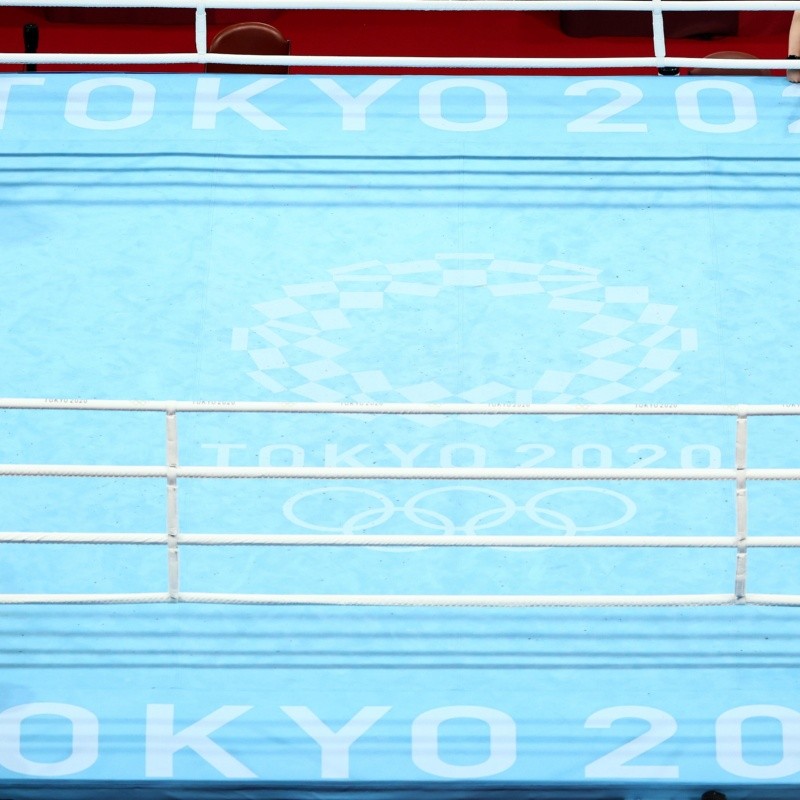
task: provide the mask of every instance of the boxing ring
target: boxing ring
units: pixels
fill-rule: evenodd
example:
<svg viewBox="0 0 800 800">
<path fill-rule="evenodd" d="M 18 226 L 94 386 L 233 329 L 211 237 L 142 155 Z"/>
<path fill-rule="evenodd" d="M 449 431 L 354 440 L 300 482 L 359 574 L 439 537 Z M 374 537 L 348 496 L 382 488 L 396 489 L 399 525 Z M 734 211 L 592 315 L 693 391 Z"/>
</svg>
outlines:
<svg viewBox="0 0 800 800">
<path fill-rule="evenodd" d="M 800 430 L 796 349 L 800 87 L 768 77 L 564 77 L 36 74 L 0 76 L 0 205 L 4 222 L 0 423 L 0 791 L 1 798 L 470 798 L 695 798 L 711 790 L 736 798 L 794 798 L 800 781 L 798 449 Z M 650 67 L 671 66 L 658 47 Z"/>
</svg>

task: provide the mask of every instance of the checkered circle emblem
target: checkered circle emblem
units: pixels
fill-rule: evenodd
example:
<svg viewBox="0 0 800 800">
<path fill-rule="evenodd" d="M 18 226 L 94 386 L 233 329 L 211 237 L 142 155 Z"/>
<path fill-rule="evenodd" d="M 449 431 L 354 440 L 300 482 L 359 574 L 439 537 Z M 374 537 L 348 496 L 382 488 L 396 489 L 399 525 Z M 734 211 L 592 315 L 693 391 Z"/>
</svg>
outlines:
<svg viewBox="0 0 800 800">
<path fill-rule="evenodd" d="M 679 377 L 676 365 L 684 353 L 698 349 L 696 330 L 676 325 L 677 305 L 654 302 L 646 286 L 605 284 L 599 269 L 558 260 L 535 262 L 508 260 L 485 254 L 439 254 L 434 259 L 396 263 L 372 261 L 331 268 L 327 281 L 283 285 L 281 296 L 254 305 L 263 319 L 251 327 L 233 330 L 233 349 L 248 353 L 253 368 L 247 373 L 272 399 L 335 402 L 597 403 L 642 401 Z M 492 375 L 485 369 L 473 385 L 452 387 L 438 374 L 410 381 L 397 377 L 402 371 L 392 364 L 405 356 L 388 348 L 385 360 L 378 357 L 367 363 L 355 354 L 360 340 L 371 335 L 370 327 L 393 302 L 410 300 L 418 305 L 436 304 L 453 312 L 458 291 L 484 292 L 494 308 L 500 305 L 536 309 L 537 318 L 577 332 L 579 345 L 567 364 L 549 362 L 514 370 L 514 375 Z M 414 319 L 399 322 L 411 336 L 416 332 Z M 468 418 L 478 424 L 493 424 L 492 419 Z"/>
</svg>

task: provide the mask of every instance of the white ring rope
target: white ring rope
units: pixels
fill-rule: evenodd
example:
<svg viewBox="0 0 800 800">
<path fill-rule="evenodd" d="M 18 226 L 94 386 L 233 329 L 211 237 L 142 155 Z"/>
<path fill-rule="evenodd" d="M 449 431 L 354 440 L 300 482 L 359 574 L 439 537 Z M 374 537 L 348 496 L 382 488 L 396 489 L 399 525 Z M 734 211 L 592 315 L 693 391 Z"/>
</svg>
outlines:
<svg viewBox="0 0 800 800">
<path fill-rule="evenodd" d="M 433 415 L 627 415 L 688 416 L 800 416 L 800 404 L 540 404 L 420 403 L 346 403 L 227 401 L 143 401 L 80 399 L 0 398 L 0 409 L 42 410 L 47 409 L 89 411 L 198 412 L 346 414 Z"/>
<path fill-rule="evenodd" d="M 426 547 L 518 547 L 529 548 L 558 547 L 607 548 L 611 547 L 662 548 L 728 548 L 738 546 L 737 537 L 707 536 L 533 536 L 525 535 L 465 536 L 443 535 L 438 536 L 397 534 L 391 535 L 377 535 L 267 534 L 182 534 L 177 537 L 178 544 L 208 546 L 293 546 L 351 547 L 401 546 Z M 163 545 L 169 542 L 168 535 L 160 533 L 0 532 L 0 543 L 83 544 L 126 544 Z M 748 548 L 800 548 L 800 536 L 759 536 L 748 540 Z"/>
<path fill-rule="evenodd" d="M 0 594 L 0 604 L 26 605 L 31 604 L 134 604 L 139 603 L 146 604 L 170 602 L 172 599 L 167 591 L 159 593 L 127 593 L 67 594 Z"/>
<path fill-rule="evenodd" d="M 732 594 L 642 595 L 524 596 L 468 595 L 298 595 L 197 593 L 191 592 L 181 593 L 175 598 L 163 593 L 76 594 L 0 594 L 0 605 L 131 604 L 149 604 L 175 602 L 245 605 L 273 605 L 277 606 L 298 605 L 396 607 L 471 607 L 488 608 L 580 607 L 585 608 L 608 607 L 681 607 L 726 606 L 739 604 L 739 599 Z M 800 606 L 800 595 L 752 594 L 746 597 L 749 605 L 775 606 Z"/>
<path fill-rule="evenodd" d="M 797 0 L 203 0 L 202 4 L 194 0 L 92 0 L 90 7 L 141 8 L 268 9 L 344 9 L 444 11 L 478 11 L 493 10 L 516 11 L 551 10 L 600 10 L 665 12 L 678 11 L 743 10 L 757 11 L 792 10 L 799 8 Z M 87 7 L 87 0 L 0 0 L 0 6 L 27 7 Z"/>
<path fill-rule="evenodd" d="M 545 607 L 626 607 L 735 605 L 738 599 L 732 594 L 631 595 L 409 595 L 261 594 L 238 594 L 195 592 L 183 592 L 173 598 L 167 593 L 98 594 L 94 595 L 70 594 L 0 594 L 0 604 L 100 604 L 123 603 L 164 603 L 176 600 L 181 602 L 244 605 L 273 605 L 277 606 L 300 605 L 395 607 L 465 607 L 522 608 Z M 778 605 L 783 596 L 761 595 L 764 605 Z"/>
<path fill-rule="evenodd" d="M 177 478 L 198 479 L 223 479 L 388 480 L 614 480 L 728 480 L 737 478 L 737 471 L 732 469 L 686 468 L 569 468 L 413 467 L 236 467 L 186 466 L 173 468 L 152 466 L 68 465 L 33 464 L 0 464 L 0 476 L 65 477 L 165 478 L 174 473 Z M 800 469 L 755 470 L 748 470 L 748 477 L 777 480 L 792 480 L 800 478 Z"/>
<path fill-rule="evenodd" d="M 687 536 L 587 536 L 583 537 L 508 535 L 487 536 L 369 535 L 271 534 L 180 534 L 177 538 L 179 544 L 213 546 L 297 546 L 366 547 L 383 546 L 446 547 L 520 547 L 529 548 L 552 547 L 666 547 L 685 548 L 708 547 L 736 547 L 737 541 L 735 537 Z M 99 533 L 0 532 L 0 542 L 32 543 L 113 544 L 144 544 L 163 545 L 169 542 L 165 534 L 129 533 L 125 534 Z M 769 546 L 800 546 L 800 537 L 771 537 Z"/>
<path fill-rule="evenodd" d="M 14 532 L 0 533 L 0 543 L 33 544 L 96 544 L 167 545 L 169 587 L 165 593 L 73 594 L 0 594 L 0 604 L 59 603 L 137 603 L 182 602 L 280 605 L 302 604 L 362 606 L 518 607 L 675 606 L 744 604 L 800 605 L 800 595 L 748 594 L 746 588 L 748 548 L 800 548 L 800 536 L 747 536 L 747 481 L 752 480 L 800 480 L 799 468 L 747 468 L 747 420 L 749 416 L 800 416 L 798 405 L 625 405 L 591 406 L 439 404 L 357 405 L 353 404 L 126 401 L 0 398 L 0 408 L 19 410 L 58 410 L 158 412 L 167 414 L 165 465 L 0 464 L 0 476 L 47 477 L 154 478 L 167 481 L 167 529 L 165 533 Z M 265 534 L 181 534 L 178 516 L 178 480 L 218 478 L 328 480 L 570 480 L 621 481 L 658 480 L 735 481 L 735 536 L 534 536 L 522 535 L 472 536 Z M 353 414 L 548 415 L 732 416 L 736 418 L 735 468 L 534 468 L 300 467 L 232 467 L 180 466 L 177 414 L 200 412 Z M 380 595 L 248 594 L 181 592 L 179 583 L 179 545 L 228 546 L 328 546 L 503 547 L 731 548 L 736 552 L 735 589 L 732 594 L 618 595 Z"/>
<path fill-rule="evenodd" d="M 132 54 L 62 53 L 0 53 L 0 64 L 83 64 L 87 65 L 138 64 L 218 64 L 385 68 L 506 69 L 599 69 L 617 67 L 659 68 L 666 67 L 707 67 L 706 59 L 667 57 L 662 12 L 673 11 L 753 10 L 758 11 L 794 10 L 800 7 L 790 0 L 706 0 L 702 2 L 681 0 L 212 0 L 208 2 L 185 0 L 93 0 L 92 7 L 133 8 L 195 8 L 195 53 L 136 53 Z M 207 28 L 206 11 L 208 9 L 316 9 L 408 11 L 512 11 L 569 10 L 650 11 L 653 19 L 653 57 L 585 58 L 476 58 L 395 57 L 291 55 L 287 56 L 220 54 L 208 54 L 206 46 Z M 736 70 L 751 69 L 755 63 L 765 69 L 787 70 L 792 64 L 786 59 L 748 59 L 715 59 L 715 67 Z M 44 7 L 86 7 L 86 0 L 45 0 Z M 42 7 L 42 0 L 0 0 L 0 6 Z"/>
<path fill-rule="evenodd" d="M 800 606 L 800 595 L 746 594 L 745 587 L 747 547 L 800 547 L 800 537 L 746 537 L 746 480 L 799 480 L 800 469 L 747 469 L 738 450 L 735 470 L 651 469 L 394 469 L 236 468 L 178 467 L 176 434 L 170 441 L 167 466 L 51 465 L 0 465 L 0 476 L 160 478 L 168 481 L 168 530 L 167 534 L 19 533 L 0 534 L 0 542 L 92 544 L 169 544 L 169 591 L 157 593 L 80 594 L 0 594 L 0 604 L 74 603 L 79 604 L 188 602 L 275 605 L 302 604 L 364 606 L 511 607 L 684 606 L 750 604 Z M 0 53 L 0 64 L 219 64 L 311 66 L 509 69 L 539 69 L 637 67 L 707 67 L 706 59 L 668 57 L 661 15 L 666 11 L 757 10 L 796 10 L 799 3 L 780 0 L 563 0 L 214 0 L 202 3 L 177 0 L 94 0 L 93 7 L 142 8 L 195 8 L 195 53 L 104 54 L 88 53 Z M 520 536 L 466 537 L 373 536 L 341 537 L 180 534 L 177 513 L 177 478 L 426 479 L 497 480 L 737 480 L 737 528 L 736 537 L 530 537 Z M 488 595 L 323 595 L 229 594 L 180 592 L 178 585 L 178 544 L 231 545 L 367 546 L 372 545 L 563 547 L 735 547 L 737 552 L 736 590 L 731 594 L 629 596 L 625 595 L 506 596 Z M 261 56 L 206 53 L 206 8 L 332 9 L 406 11 L 493 11 L 586 10 L 651 11 L 653 18 L 653 57 L 580 58 L 470 58 L 330 56 Z M 0 399 L 0 408 L 135 411 L 202 412 L 329 413 L 337 414 L 670 415 L 735 416 L 794 416 L 800 414 L 797 406 L 553 406 L 485 406 L 458 404 L 421 404 L 370 406 L 331 404 L 149 402 Z M 784 70 L 794 65 L 786 59 L 717 59 L 714 67 L 736 70 L 758 67 Z M 46 0 L 47 7 L 85 7 L 85 0 Z M 0 0 L 0 5 L 42 7 L 42 0 Z"/>
<path fill-rule="evenodd" d="M 93 65 L 130 64 L 202 64 L 207 63 L 249 65 L 284 65 L 289 66 L 383 68 L 512 69 L 581 69 L 677 67 L 694 68 L 709 67 L 706 58 L 673 57 L 534 58 L 486 57 L 401 57 L 314 55 L 276 56 L 261 56 L 226 54 L 167 53 L 151 54 L 42 53 L 21 55 L 17 53 L 0 53 L 0 64 L 78 64 Z M 756 63 L 760 69 L 787 69 L 792 67 L 792 62 L 785 59 L 714 59 L 715 69 L 751 70 Z"/>
<path fill-rule="evenodd" d="M 503 607 L 507 608 L 628 606 L 632 607 L 704 605 L 732 605 L 735 601 L 735 596 L 722 594 L 664 595 L 587 595 L 580 596 L 516 595 L 501 596 L 495 595 L 291 595 L 199 593 L 186 592 L 181 597 L 186 602 L 279 605 L 406 606 L 443 607 Z"/>
<path fill-rule="evenodd" d="M 124 478 L 165 478 L 174 473 L 177 478 L 205 479 L 404 480 L 527 480 L 531 481 L 554 480 L 646 481 L 681 480 L 734 480 L 744 475 L 745 479 L 775 481 L 800 480 L 800 468 L 753 468 L 744 470 L 704 468 L 586 468 L 420 467 L 237 467 L 187 466 L 172 468 L 157 466 L 69 465 L 51 464 L 0 464 L 0 476 Z"/>
<path fill-rule="evenodd" d="M 768 594 L 755 593 L 747 595 L 747 603 L 751 605 L 772 606 L 800 606 L 800 595 L 790 595 Z"/>
</svg>

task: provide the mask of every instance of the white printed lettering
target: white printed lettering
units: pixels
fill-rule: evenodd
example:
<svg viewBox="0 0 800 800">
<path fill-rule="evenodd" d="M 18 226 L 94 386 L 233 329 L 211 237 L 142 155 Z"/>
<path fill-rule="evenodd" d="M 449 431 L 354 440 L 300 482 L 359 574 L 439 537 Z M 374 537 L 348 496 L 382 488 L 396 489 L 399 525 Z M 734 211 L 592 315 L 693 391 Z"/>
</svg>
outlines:
<svg viewBox="0 0 800 800">
<path fill-rule="evenodd" d="M 87 709 L 69 704 L 40 702 L 15 706 L 0 713 L 0 766 L 19 774 L 38 777 L 60 777 L 77 774 L 91 767 L 98 759 L 99 723 L 97 717 Z M 59 716 L 70 721 L 72 728 L 72 747 L 70 755 L 60 761 L 48 762 L 33 761 L 22 754 L 22 722 L 33 716 Z"/>
<path fill-rule="evenodd" d="M 509 769 L 516 762 L 516 724 L 508 714 L 495 709 L 479 706 L 450 706 L 431 710 L 419 715 L 412 724 L 412 760 L 418 768 L 429 774 L 445 778 L 469 779 L 490 777 Z M 455 764 L 446 762 L 439 755 L 439 726 L 452 719 L 477 719 L 487 724 L 489 731 L 489 755 L 484 761 L 474 764 Z"/>
<path fill-rule="evenodd" d="M 92 130 L 119 130 L 132 128 L 145 124 L 152 119 L 155 107 L 156 87 L 149 82 L 139 79 L 123 77 L 110 77 L 85 80 L 75 84 L 69 90 L 66 101 L 65 116 L 66 121 L 75 127 Z M 116 119 L 98 119 L 89 115 L 89 105 L 93 93 L 99 89 L 122 88 L 131 91 L 131 102 L 127 115 Z"/>
<path fill-rule="evenodd" d="M 367 448 L 367 444 L 357 445 L 341 453 L 338 450 L 338 445 L 334 444 L 326 444 L 324 450 L 324 466 L 328 467 L 347 466 L 361 467 L 366 466 L 354 457 Z"/>
<path fill-rule="evenodd" d="M 375 81 L 357 96 L 351 95 L 332 78 L 313 78 L 309 81 L 338 104 L 342 109 L 342 131 L 362 131 L 366 129 L 366 111 L 369 106 L 400 82 L 400 79 L 383 78 Z"/>
<path fill-rule="evenodd" d="M 226 467 L 230 466 L 230 455 L 232 450 L 238 450 L 247 449 L 246 444 L 230 444 L 204 443 L 200 445 L 204 449 L 212 449 L 217 451 L 216 466 L 221 467 Z"/>
<path fill-rule="evenodd" d="M 226 110 L 234 111 L 258 129 L 267 131 L 276 130 L 287 130 L 284 126 L 252 104 L 250 99 L 283 82 L 284 78 L 262 78 L 224 96 L 220 96 L 222 78 L 203 77 L 198 79 L 196 90 L 192 127 L 197 130 L 212 130 L 216 128 L 218 114 Z"/>
<path fill-rule="evenodd" d="M 253 706 L 223 706 L 178 732 L 174 732 L 174 704 L 148 704 L 146 718 L 145 773 L 148 778 L 170 778 L 174 776 L 174 754 L 185 748 L 191 749 L 224 776 L 230 778 L 252 778 L 257 776 L 251 770 L 211 739 L 210 735 L 226 724 L 250 710 Z"/>
<path fill-rule="evenodd" d="M 508 110 L 507 93 L 504 87 L 496 83 L 481 79 L 455 78 L 434 81 L 422 87 L 419 96 L 419 111 L 421 121 L 430 127 L 441 130 L 463 132 L 476 132 L 489 130 L 502 126 L 508 119 Z M 447 119 L 443 116 L 442 101 L 444 92 L 455 89 L 474 89 L 483 94 L 484 109 L 482 118 L 474 121 L 458 121 Z"/>
<path fill-rule="evenodd" d="M 263 447 L 259 450 L 258 466 L 285 466 L 298 467 L 304 465 L 305 457 L 305 452 L 303 448 L 296 445 L 287 444 L 285 445 L 270 445 Z M 289 455 L 291 461 L 288 465 L 284 463 L 285 459 L 280 459 L 278 464 L 274 463 L 273 455 L 282 451 Z"/>
<path fill-rule="evenodd" d="M 398 445 L 386 442 L 385 447 L 394 455 L 398 457 L 400 467 L 410 467 L 414 466 L 414 460 L 425 451 L 429 449 L 430 445 L 424 443 L 419 445 L 412 450 L 407 452 L 401 449 Z"/>
<path fill-rule="evenodd" d="M 12 86 L 42 86 L 45 82 L 45 78 L 35 77 L 4 77 L 0 79 L 0 129 L 4 128 L 6 112 L 11 92 Z"/>
<path fill-rule="evenodd" d="M 282 706 L 281 710 L 285 713 L 321 747 L 321 777 L 331 779 L 345 779 L 350 776 L 349 759 L 349 750 L 353 743 L 359 738 L 390 710 L 391 706 L 368 706 L 363 708 L 337 731 L 332 730 L 318 718 L 316 714 L 306 706 Z"/>
<path fill-rule="evenodd" d="M 736 707 L 721 714 L 716 723 L 717 760 L 721 767 L 733 775 L 750 779 L 773 781 L 790 777 L 800 772 L 800 713 L 791 708 L 776 705 L 758 704 Z M 765 718 L 777 721 L 781 729 L 781 738 L 780 757 L 770 763 L 753 763 L 745 757 L 743 729 L 746 723 L 755 718 Z"/>
<path fill-rule="evenodd" d="M 480 446 L 467 443 L 456 443 L 443 446 L 441 452 L 441 466 L 446 467 L 484 467 L 486 464 L 486 449 Z M 460 451 L 470 454 L 469 463 L 454 463 L 461 460 L 453 457 Z"/>
</svg>

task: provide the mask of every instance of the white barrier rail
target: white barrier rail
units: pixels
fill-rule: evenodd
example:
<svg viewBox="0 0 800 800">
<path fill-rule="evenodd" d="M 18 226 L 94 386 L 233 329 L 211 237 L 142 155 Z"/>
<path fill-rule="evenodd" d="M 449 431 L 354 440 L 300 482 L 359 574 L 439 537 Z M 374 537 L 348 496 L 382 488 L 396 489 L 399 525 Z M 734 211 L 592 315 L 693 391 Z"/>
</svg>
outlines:
<svg viewBox="0 0 800 800">
<path fill-rule="evenodd" d="M 71 64 L 80 65 L 147 64 L 196 64 L 279 65 L 293 67 L 422 68 L 463 69 L 522 69 L 687 68 L 709 66 L 705 58 L 668 57 L 662 13 L 671 11 L 692 12 L 728 10 L 768 11 L 800 9 L 798 0 L 385 0 L 187 0 L 92 0 L 91 7 L 136 8 L 195 8 L 195 52 L 177 53 L 100 54 L 92 53 L 0 53 L 0 64 Z M 408 11 L 518 11 L 573 10 L 646 11 L 652 14 L 653 57 L 581 58 L 477 58 L 326 56 L 311 55 L 263 56 L 207 53 L 207 13 L 209 9 L 313 9 Z M 795 65 L 786 59 L 714 59 L 715 68 L 746 70 L 754 67 L 783 70 Z M 0 0 L 0 6 L 29 7 L 86 7 L 86 0 Z"/>
<path fill-rule="evenodd" d="M 144 466 L 21 464 L 0 464 L 0 476 L 160 478 L 167 480 L 166 531 L 161 533 L 0 532 L 0 543 L 31 544 L 126 544 L 167 546 L 168 587 L 166 592 L 104 594 L 0 594 L 0 604 L 65 603 L 136 603 L 181 602 L 281 605 L 452 606 L 522 607 L 589 606 L 800 605 L 800 595 L 757 594 L 747 593 L 747 553 L 750 548 L 800 548 L 800 536 L 748 536 L 747 505 L 748 480 L 800 480 L 800 469 L 754 469 L 747 466 L 747 427 L 750 416 L 800 416 L 800 405 L 591 405 L 367 404 L 263 403 L 28 399 L 0 398 L 0 409 L 96 411 L 162 413 L 166 415 L 165 464 Z M 370 535 L 210 534 L 181 533 L 178 514 L 178 479 L 224 478 L 274 480 L 286 479 L 327 480 L 357 479 L 494 480 L 657 480 L 732 481 L 735 486 L 735 531 L 726 536 L 592 536 L 576 537 L 525 535 L 471 536 Z M 666 468 L 449 468 L 213 467 L 180 465 L 177 417 L 179 413 L 361 414 L 540 415 L 722 416 L 736 418 L 734 469 Z M 180 587 L 179 546 L 288 546 L 311 547 L 426 546 L 442 547 L 729 548 L 736 553 L 735 581 L 730 594 L 612 595 L 387 595 L 243 594 L 182 592 Z"/>
</svg>

